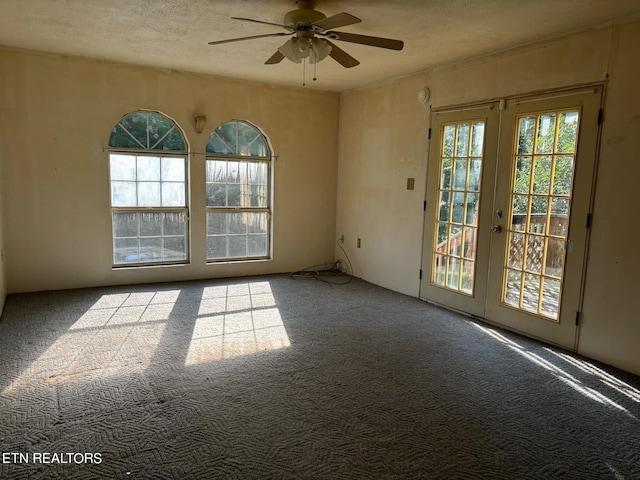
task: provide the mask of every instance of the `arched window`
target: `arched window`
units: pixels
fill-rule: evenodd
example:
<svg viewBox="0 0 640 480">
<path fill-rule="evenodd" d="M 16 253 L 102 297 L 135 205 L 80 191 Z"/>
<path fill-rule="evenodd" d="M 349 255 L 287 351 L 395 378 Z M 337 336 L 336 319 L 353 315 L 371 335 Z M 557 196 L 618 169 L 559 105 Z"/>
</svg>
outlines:
<svg viewBox="0 0 640 480">
<path fill-rule="evenodd" d="M 271 211 L 271 154 L 266 137 L 254 126 L 244 121 L 234 120 L 225 123 L 216 128 L 209 137 L 206 148 L 207 242 L 207 261 L 220 261 L 262 259 L 269 258 L 270 253 Z"/>
<path fill-rule="evenodd" d="M 188 259 L 187 148 L 185 139 L 180 129 L 172 120 L 157 112 L 137 111 L 124 116 L 113 129 L 109 139 L 110 181 L 113 248 L 113 266 L 120 266 L 180 263 L 185 263 Z"/>
</svg>

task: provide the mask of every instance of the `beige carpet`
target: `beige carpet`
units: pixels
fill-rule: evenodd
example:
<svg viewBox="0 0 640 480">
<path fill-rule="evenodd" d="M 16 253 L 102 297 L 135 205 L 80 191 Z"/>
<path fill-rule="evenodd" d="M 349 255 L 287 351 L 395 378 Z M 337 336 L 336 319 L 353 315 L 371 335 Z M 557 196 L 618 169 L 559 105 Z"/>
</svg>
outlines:
<svg viewBox="0 0 640 480">
<path fill-rule="evenodd" d="M 299 479 L 464 479 L 605 478 L 630 480 L 640 478 L 640 379 L 533 341 L 479 324 L 447 311 L 358 280 L 342 286 L 280 275 L 237 279 L 9 295 L 0 324 L 0 477 L 14 479 Z"/>
</svg>

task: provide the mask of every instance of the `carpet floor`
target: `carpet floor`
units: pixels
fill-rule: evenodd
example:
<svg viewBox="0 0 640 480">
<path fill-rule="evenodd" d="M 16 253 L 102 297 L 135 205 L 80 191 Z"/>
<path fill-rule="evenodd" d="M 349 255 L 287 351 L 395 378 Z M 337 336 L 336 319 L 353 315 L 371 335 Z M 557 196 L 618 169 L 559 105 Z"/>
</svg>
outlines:
<svg viewBox="0 0 640 480">
<path fill-rule="evenodd" d="M 484 325 L 457 314 L 356 279 L 346 285 L 332 286 L 310 279 L 293 279 L 285 274 L 259 277 L 9 295 L 0 323 L 0 479 L 330 479 L 640 479 L 640 378 L 536 341 Z"/>
</svg>

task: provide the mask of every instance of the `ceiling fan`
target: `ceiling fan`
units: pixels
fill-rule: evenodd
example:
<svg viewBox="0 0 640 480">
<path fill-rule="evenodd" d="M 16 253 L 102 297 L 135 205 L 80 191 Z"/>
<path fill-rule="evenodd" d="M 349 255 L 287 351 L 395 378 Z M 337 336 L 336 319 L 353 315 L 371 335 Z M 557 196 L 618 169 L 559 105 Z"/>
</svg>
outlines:
<svg viewBox="0 0 640 480">
<path fill-rule="evenodd" d="M 316 2 L 312 0 L 296 0 L 297 9 L 288 12 L 285 16 L 282 24 L 240 17 L 232 17 L 233 19 L 275 26 L 283 28 L 288 31 L 244 37 L 209 42 L 210 45 L 214 45 L 260 38 L 280 36 L 293 36 L 274 53 L 264 64 L 279 64 L 285 57 L 297 64 L 308 58 L 310 63 L 314 64 L 329 56 L 347 69 L 359 65 L 359 61 L 334 44 L 331 40 L 347 42 L 400 51 L 404 45 L 403 41 L 385 38 L 336 31 L 332 29 L 360 23 L 361 19 L 347 13 L 341 13 L 328 17 L 321 12 L 314 9 Z"/>
</svg>

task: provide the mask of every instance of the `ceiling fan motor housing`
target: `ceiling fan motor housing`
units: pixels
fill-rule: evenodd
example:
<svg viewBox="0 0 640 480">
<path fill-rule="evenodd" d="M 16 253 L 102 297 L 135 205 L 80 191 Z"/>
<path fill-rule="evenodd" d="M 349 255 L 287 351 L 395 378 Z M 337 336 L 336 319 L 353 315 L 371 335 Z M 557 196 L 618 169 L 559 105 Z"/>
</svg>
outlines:
<svg viewBox="0 0 640 480">
<path fill-rule="evenodd" d="M 309 30 L 311 23 L 327 18 L 322 12 L 314 10 L 315 2 L 307 0 L 298 0 L 296 3 L 299 7 L 295 10 L 290 11 L 285 15 L 283 23 L 285 25 L 291 25 L 296 29 L 303 26 L 309 25 Z"/>
</svg>

